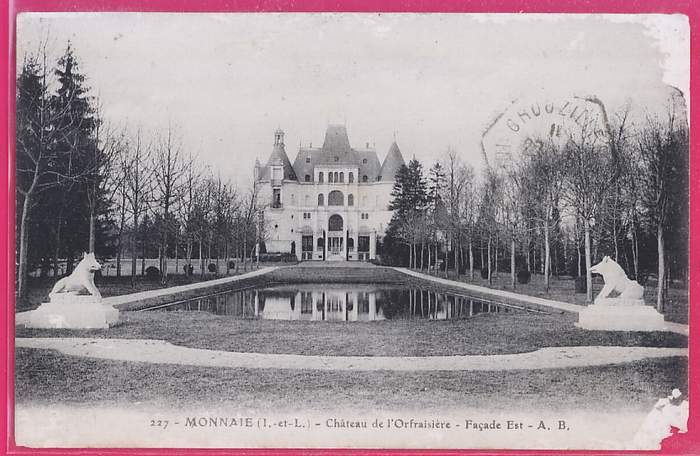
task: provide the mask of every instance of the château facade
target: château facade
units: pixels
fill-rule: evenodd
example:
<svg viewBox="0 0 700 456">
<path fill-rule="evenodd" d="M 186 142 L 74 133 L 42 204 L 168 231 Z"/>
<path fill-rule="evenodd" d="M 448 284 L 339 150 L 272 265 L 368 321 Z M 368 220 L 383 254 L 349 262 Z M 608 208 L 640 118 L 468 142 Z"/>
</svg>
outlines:
<svg viewBox="0 0 700 456">
<path fill-rule="evenodd" d="M 255 180 L 259 196 L 263 205 L 266 228 L 265 246 L 268 252 L 294 253 L 299 260 L 329 260 L 367 261 L 375 258 L 377 241 L 383 236 L 392 216 L 389 206 L 396 173 L 405 162 L 397 144 L 393 142 L 383 162 L 379 160 L 376 150 L 367 143 L 365 148 L 351 148 L 345 125 L 329 125 L 321 148 L 300 147 L 293 165 L 286 154 L 283 130 L 275 130 L 273 149 L 265 166 L 256 161 Z"/>
</svg>

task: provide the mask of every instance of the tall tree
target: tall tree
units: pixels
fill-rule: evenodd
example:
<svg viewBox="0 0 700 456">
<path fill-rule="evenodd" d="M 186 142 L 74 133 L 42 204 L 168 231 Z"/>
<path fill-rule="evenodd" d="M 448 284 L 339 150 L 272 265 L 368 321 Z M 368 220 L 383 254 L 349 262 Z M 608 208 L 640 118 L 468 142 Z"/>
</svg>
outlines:
<svg viewBox="0 0 700 456">
<path fill-rule="evenodd" d="M 602 133 L 595 130 L 593 125 L 585 126 L 578 131 L 572 131 L 569 139 L 563 148 L 567 172 L 566 187 L 565 195 L 572 206 L 576 209 L 577 215 L 581 221 L 584 235 L 584 257 L 586 269 L 586 302 L 593 302 L 592 275 L 590 269 L 592 265 L 591 232 L 600 214 L 601 205 L 604 201 L 607 193 L 620 175 L 620 169 L 616 142 L 602 102 L 594 97 L 587 100 L 601 107 L 603 125 L 605 129 Z"/>
<path fill-rule="evenodd" d="M 661 120 L 649 117 L 643 131 L 639 135 L 638 145 L 644 171 L 641 175 L 643 182 L 643 202 L 651 222 L 655 228 L 657 240 L 658 267 L 657 280 L 657 310 L 663 313 L 667 294 L 667 271 L 666 242 L 667 234 L 673 227 L 669 224 L 674 212 L 685 212 L 687 194 L 687 174 L 688 136 L 687 123 L 677 111 L 677 106 L 671 101 L 666 119 Z M 680 225 L 688 224 L 681 221 Z"/>
<path fill-rule="evenodd" d="M 183 160 L 180 144 L 173 138 L 172 125 L 169 125 L 165 135 L 160 141 L 156 148 L 153 161 L 153 168 L 157 191 L 155 197 L 162 222 L 160 229 L 160 248 L 159 267 L 161 274 L 161 280 L 163 284 L 167 283 L 169 242 L 170 234 L 175 232 L 176 222 L 173 215 L 173 208 L 182 197 L 182 188 L 186 174 L 186 165 Z"/>
<path fill-rule="evenodd" d="M 37 203 L 37 197 L 42 192 L 58 186 L 63 176 L 59 176 L 54 168 L 55 156 L 54 144 L 56 131 L 51 128 L 55 121 L 56 113 L 51 110 L 48 91 L 46 49 L 43 45 L 38 54 L 28 56 L 24 61 L 17 80 L 16 119 L 16 178 L 18 218 L 18 250 L 17 292 L 18 298 L 26 297 L 26 284 L 28 273 L 29 230 L 31 215 Z"/>
<path fill-rule="evenodd" d="M 404 165 L 398 170 L 395 183 L 391 193 L 392 197 L 389 209 L 394 211 L 387 232 L 390 237 L 395 237 L 409 247 L 409 267 L 413 267 L 417 264 L 416 245 L 419 235 L 423 232 L 421 220 L 424 216 L 424 212 L 428 201 L 428 195 L 427 186 L 423 174 L 421 162 L 413 158 L 408 165 Z"/>
<path fill-rule="evenodd" d="M 125 177 L 127 184 L 127 199 L 129 204 L 132 223 L 131 248 L 131 285 L 135 286 L 139 239 L 143 242 L 141 226 L 141 217 L 145 215 L 151 200 L 152 188 L 151 179 L 153 172 L 150 159 L 152 152 L 152 147 L 143 144 L 140 129 L 129 146 L 129 158 L 125 163 Z"/>
<path fill-rule="evenodd" d="M 523 150 L 524 186 L 519 189 L 530 201 L 528 214 L 542 230 L 544 249 L 544 283 L 545 291 L 549 292 L 550 286 L 551 264 L 551 245 L 552 231 L 559 223 L 559 205 L 566 170 L 564 156 L 550 139 L 536 139 L 528 142 L 529 146 Z"/>
<path fill-rule="evenodd" d="M 58 131 L 55 146 L 57 159 L 56 164 L 62 175 L 66 177 L 61 184 L 61 191 L 52 193 L 50 203 L 55 210 L 54 229 L 54 263 L 57 267 L 61 254 L 66 254 L 68 273 L 72 268 L 73 260 L 80 252 L 85 250 L 90 228 L 89 211 L 87 192 L 92 181 L 100 178 L 92 159 L 96 149 L 94 132 L 96 128 L 96 121 L 94 114 L 93 100 L 85 83 L 86 77 L 80 70 L 78 61 L 69 42 L 64 54 L 59 58 L 54 72 L 58 87 L 51 100 L 53 112 L 60 113 L 53 127 Z"/>
</svg>

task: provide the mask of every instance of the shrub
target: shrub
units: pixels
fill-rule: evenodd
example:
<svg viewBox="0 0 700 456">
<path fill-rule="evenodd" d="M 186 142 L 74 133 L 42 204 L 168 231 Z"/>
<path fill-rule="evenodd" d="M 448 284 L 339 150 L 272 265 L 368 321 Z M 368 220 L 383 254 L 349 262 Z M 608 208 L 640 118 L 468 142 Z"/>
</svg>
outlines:
<svg viewBox="0 0 700 456">
<path fill-rule="evenodd" d="M 575 292 L 578 293 L 586 293 L 587 289 L 586 284 L 586 277 L 584 276 L 580 276 L 575 279 Z"/>
<path fill-rule="evenodd" d="M 481 271 L 481 275 L 482 279 L 488 279 L 488 268 L 482 268 Z"/>
<path fill-rule="evenodd" d="M 145 271 L 146 279 L 150 281 L 156 281 L 160 280 L 161 276 L 160 270 L 157 267 L 153 266 L 148 266 Z"/>
<path fill-rule="evenodd" d="M 523 284 L 528 284 L 531 278 L 531 274 L 530 271 L 526 270 L 521 270 L 517 272 L 517 279 L 518 283 Z"/>
<path fill-rule="evenodd" d="M 282 254 L 282 261 L 285 262 L 297 262 L 297 259 L 296 254 L 292 253 L 286 253 Z"/>
<path fill-rule="evenodd" d="M 212 273 L 218 272 L 217 271 L 217 265 L 214 263 L 209 263 L 209 265 L 207 267 L 208 271 Z"/>
</svg>

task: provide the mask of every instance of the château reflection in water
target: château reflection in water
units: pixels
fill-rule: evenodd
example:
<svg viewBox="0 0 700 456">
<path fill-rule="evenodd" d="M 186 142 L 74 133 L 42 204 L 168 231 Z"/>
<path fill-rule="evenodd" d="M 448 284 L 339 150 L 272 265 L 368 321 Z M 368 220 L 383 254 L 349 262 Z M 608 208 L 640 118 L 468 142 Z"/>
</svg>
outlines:
<svg viewBox="0 0 700 456">
<path fill-rule="evenodd" d="M 165 310 L 182 311 L 204 311 L 239 318 L 288 320 L 355 322 L 406 319 L 447 320 L 466 318 L 482 313 L 501 313 L 514 312 L 512 308 L 467 297 L 425 289 L 343 284 L 299 284 L 247 289 L 227 292 L 196 298 L 165 307 Z"/>
</svg>

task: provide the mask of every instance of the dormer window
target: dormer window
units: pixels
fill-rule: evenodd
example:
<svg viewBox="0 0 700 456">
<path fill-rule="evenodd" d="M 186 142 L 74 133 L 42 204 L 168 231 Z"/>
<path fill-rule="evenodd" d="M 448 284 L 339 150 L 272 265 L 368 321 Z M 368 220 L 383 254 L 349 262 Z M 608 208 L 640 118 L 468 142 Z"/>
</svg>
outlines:
<svg viewBox="0 0 700 456">
<path fill-rule="evenodd" d="M 335 156 L 334 159 L 335 162 L 338 162 L 339 161 L 339 157 L 337 156 Z"/>
<path fill-rule="evenodd" d="M 366 158 L 362 160 L 363 165 L 364 164 L 368 164 L 366 163 L 368 162 Z"/>
<path fill-rule="evenodd" d="M 311 159 L 308 155 L 305 160 L 307 162 L 305 163 L 310 163 L 311 161 Z"/>
<path fill-rule="evenodd" d="M 305 182 L 311 182 L 311 176 L 307 174 L 306 176 L 305 174 Z"/>
<path fill-rule="evenodd" d="M 363 175 L 362 180 L 363 184 L 364 183 L 368 182 L 368 177 L 367 175 Z"/>
</svg>

